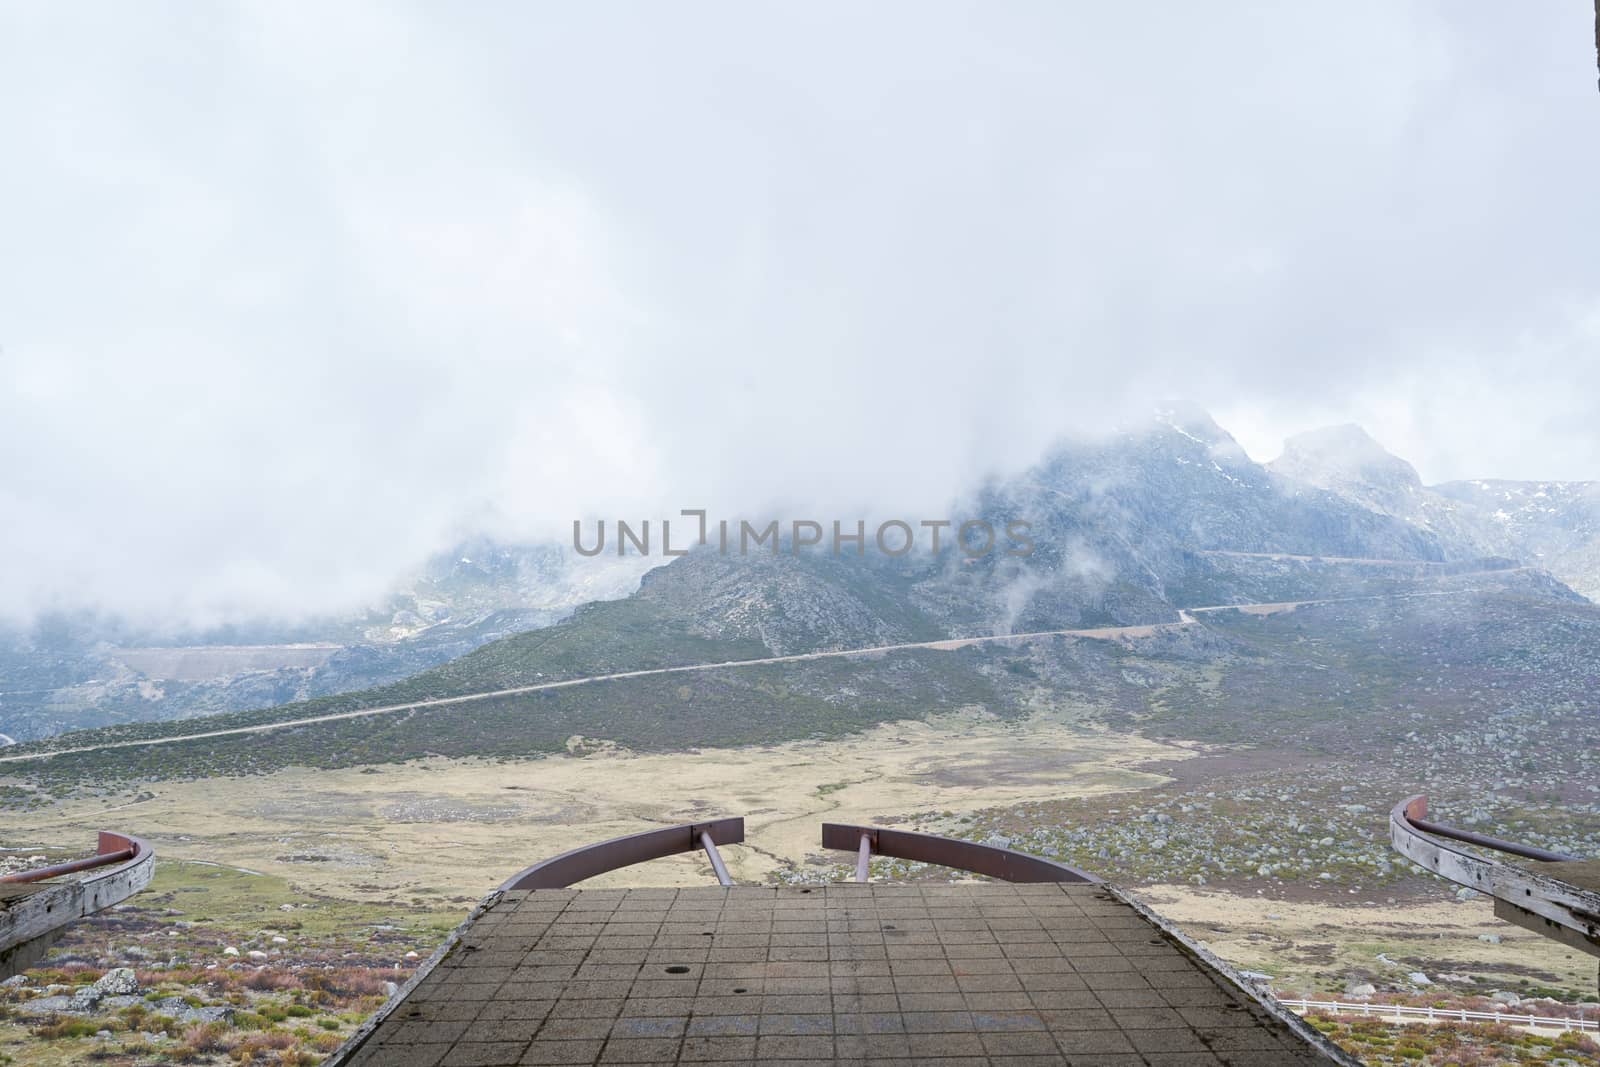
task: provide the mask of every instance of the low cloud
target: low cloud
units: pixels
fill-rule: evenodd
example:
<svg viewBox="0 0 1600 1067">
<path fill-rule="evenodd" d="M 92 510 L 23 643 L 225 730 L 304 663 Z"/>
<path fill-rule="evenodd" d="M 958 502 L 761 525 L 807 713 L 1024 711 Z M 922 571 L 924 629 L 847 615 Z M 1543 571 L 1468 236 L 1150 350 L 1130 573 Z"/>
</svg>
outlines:
<svg viewBox="0 0 1600 1067">
<path fill-rule="evenodd" d="M 561 539 L 576 516 L 663 515 L 687 506 L 737 512 L 933 513 L 985 471 L 1021 467 L 1061 433 L 1102 430 L 1176 394 L 1212 409 L 1262 459 L 1283 435 L 1323 422 L 1359 421 L 1431 479 L 1600 476 L 1591 398 L 1600 394 L 1600 206 L 1588 185 L 1600 162 L 1592 52 L 1579 11 L 1372 0 L 1339 10 L 1230 11 L 1214 6 L 936 5 L 562 9 L 509 6 L 102 8 L 91 19 L 37 7 L 0 14 L 0 109 L 10 161 L 0 172 L 0 448 L 0 613 L 17 619 L 48 606 L 86 605 L 148 617 L 206 620 L 334 609 L 371 597 L 422 555 L 468 533 Z"/>
</svg>

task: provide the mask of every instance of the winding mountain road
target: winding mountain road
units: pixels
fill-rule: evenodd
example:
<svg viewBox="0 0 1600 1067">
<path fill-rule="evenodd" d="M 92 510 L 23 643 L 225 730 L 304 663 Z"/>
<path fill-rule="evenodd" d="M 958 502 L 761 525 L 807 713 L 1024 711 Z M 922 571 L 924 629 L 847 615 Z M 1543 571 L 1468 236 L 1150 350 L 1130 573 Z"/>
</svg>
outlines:
<svg viewBox="0 0 1600 1067">
<path fill-rule="evenodd" d="M 1273 603 L 1217 605 L 1180 609 L 1178 621 L 1138 625 L 1040 631 L 872 646 L 856 649 L 822 651 L 740 660 L 711 662 L 611 673 L 348 711 L 252 725 L 154 738 L 121 741 L 13 755 L 0 755 L 0 764 L 45 760 L 58 756 L 124 748 L 152 746 L 219 737 L 262 733 L 302 726 L 461 704 L 626 679 L 848 657 L 864 657 L 917 649 L 952 651 L 970 646 L 1058 637 L 1105 639 L 1144 637 L 1197 624 L 1194 615 L 1235 610 L 1258 615 L 1273 614 L 1306 606 L 1358 601 L 1458 595 L 1469 590 L 1330 598 Z"/>
</svg>

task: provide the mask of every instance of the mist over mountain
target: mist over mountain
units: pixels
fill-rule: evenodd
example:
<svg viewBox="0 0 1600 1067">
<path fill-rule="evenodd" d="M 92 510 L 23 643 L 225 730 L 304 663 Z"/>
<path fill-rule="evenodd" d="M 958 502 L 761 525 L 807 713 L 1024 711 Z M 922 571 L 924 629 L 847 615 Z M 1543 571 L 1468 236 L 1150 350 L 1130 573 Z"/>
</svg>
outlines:
<svg viewBox="0 0 1600 1067">
<path fill-rule="evenodd" d="M 1202 411 L 1180 409 L 1106 436 L 1063 440 L 1019 474 L 985 481 L 951 504 L 948 515 L 987 521 L 997 532 L 1018 521 L 1028 524 L 1031 553 L 971 555 L 952 546 L 889 557 L 867 546 L 794 552 L 787 542 L 741 554 L 702 549 L 680 559 L 608 552 L 585 559 L 563 544 L 509 545 L 478 537 L 400 577 L 385 602 L 345 616 L 194 631 L 140 629 L 110 618 L 58 616 L 6 635 L 0 647 L 0 732 L 22 741 L 86 727 L 261 708 L 389 684 L 438 668 L 443 692 L 522 683 L 553 671 L 571 674 L 670 665 L 685 657 L 750 658 L 985 635 L 1173 622 L 1183 608 L 1310 595 L 1336 579 L 1296 574 L 1292 558 L 1362 559 L 1420 566 L 1502 556 L 1548 570 L 1580 591 L 1595 591 L 1596 495 L 1593 484 L 1460 483 L 1427 489 L 1413 468 L 1351 425 L 1291 438 L 1282 457 L 1267 466 L 1251 460 L 1230 434 Z M 1337 588 L 1358 591 L 1371 577 L 1345 576 Z M 578 609 L 573 627 L 549 629 Z"/>
<path fill-rule="evenodd" d="M 1345 425 L 1312 431 L 1288 439 L 1282 455 L 1267 466 L 1278 474 L 1328 491 L 1374 512 L 1394 517 L 1431 534 L 1454 555 L 1476 554 L 1512 557 L 1546 570 L 1590 599 L 1600 597 L 1600 482 L 1469 480 L 1426 486 L 1410 463 L 1388 452 L 1359 426 Z"/>
<path fill-rule="evenodd" d="M 247 623 L 201 629 L 150 626 L 85 612 L 50 614 L 25 627 L 0 628 L 0 733 L 19 740 L 114 722 L 174 718 L 268 706 L 391 682 L 462 655 L 490 641 L 557 621 L 579 604 L 625 596 L 637 589 L 640 575 L 658 562 L 637 557 L 582 561 L 556 544 L 508 545 L 477 537 L 429 559 L 395 580 L 393 591 L 381 602 L 341 615 Z"/>
</svg>

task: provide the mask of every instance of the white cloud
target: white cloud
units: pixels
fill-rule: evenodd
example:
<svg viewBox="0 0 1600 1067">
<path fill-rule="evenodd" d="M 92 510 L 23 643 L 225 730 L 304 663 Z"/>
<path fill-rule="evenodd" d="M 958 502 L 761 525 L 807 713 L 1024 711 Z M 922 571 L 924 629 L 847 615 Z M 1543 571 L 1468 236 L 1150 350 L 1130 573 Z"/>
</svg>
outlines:
<svg viewBox="0 0 1600 1067">
<path fill-rule="evenodd" d="M 989 5 L 533 7 L 102 7 L 90 15 L 11 7 L 0 21 L 0 127 L 8 132 L 0 188 L 0 612 L 68 602 L 188 618 L 312 610 L 362 599 L 422 553 L 480 525 L 506 536 L 559 530 L 577 514 L 646 514 L 683 506 L 928 509 L 985 468 L 1023 464 L 1061 432 L 1103 426 L 1174 392 L 1213 408 L 1258 456 L 1282 435 L 1325 421 L 1360 421 L 1434 480 L 1468 475 L 1600 477 L 1600 432 L 1595 429 L 1600 208 L 1588 185 L 1600 162 L 1592 55 L 1581 21 L 1555 9 L 1371 2 L 1339 9 L 1229 10 L 1218 5 Z"/>
</svg>

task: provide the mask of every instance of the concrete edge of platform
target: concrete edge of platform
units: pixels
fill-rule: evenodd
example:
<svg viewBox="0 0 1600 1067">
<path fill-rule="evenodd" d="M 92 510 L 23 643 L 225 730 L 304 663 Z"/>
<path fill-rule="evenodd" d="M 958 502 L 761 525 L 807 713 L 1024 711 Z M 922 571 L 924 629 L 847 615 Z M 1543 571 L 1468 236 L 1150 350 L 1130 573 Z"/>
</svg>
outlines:
<svg viewBox="0 0 1600 1067">
<path fill-rule="evenodd" d="M 410 994 L 461 942 L 463 935 L 475 922 L 499 903 L 506 892 L 497 889 L 477 904 L 463 921 L 454 928 L 442 944 L 413 973 L 349 1038 L 324 1061 L 323 1067 L 343 1067 L 354 1054 L 359 1051 L 398 1006 L 405 1002 Z"/>
<path fill-rule="evenodd" d="M 1259 1005 L 1334 1063 L 1344 1067 L 1364 1067 L 1363 1062 L 1355 1058 L 1295 1013 L 1245 979 L 1234 967 L 1185 934 L 1171 921 L 1153 910 L 1125 889 L 1108 883 L 1102 887 L 1169 937 L 1184 951 L 1191 954 L 1224 978 L 1248 998 Z"/>
</svg>

